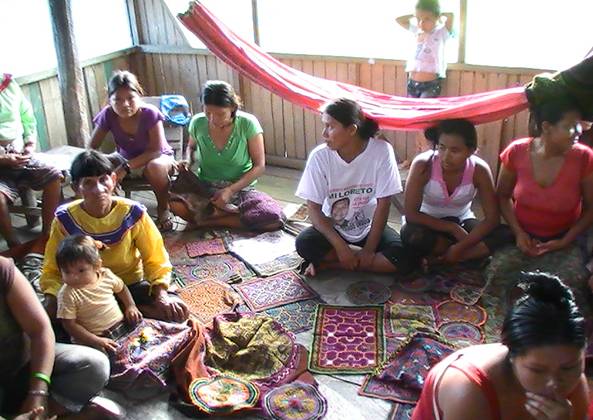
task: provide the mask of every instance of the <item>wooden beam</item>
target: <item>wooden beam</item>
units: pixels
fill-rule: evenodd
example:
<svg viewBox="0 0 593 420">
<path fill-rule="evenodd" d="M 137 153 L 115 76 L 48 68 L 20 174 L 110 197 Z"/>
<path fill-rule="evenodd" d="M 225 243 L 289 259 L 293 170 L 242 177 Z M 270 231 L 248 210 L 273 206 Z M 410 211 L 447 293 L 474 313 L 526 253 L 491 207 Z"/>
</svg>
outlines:
<svg viewBox="0 0 593 420">
<path fill-rule="evenodd" d="M 138 18 L 136 12 L 136 0 L 126 0 L 126 6 L 128 17 L 129 26 L 132 39 L 132 43 L 134 46 L 138 45 L 142 43 L 139 37 L 138 26 L 139 26 L 138 22 Z"/>
<path fill-rule="evenodd" d="M 70 0 L 49 0 L 50 11 L 54 41 L 57 57 L 59 82 L 62 99 L 62 105 L 66 119 L 66 131 L 68 144 L 72 146 L 84 147 L 85 141 L 90 137 L 87 116 L 87 103 L 82 70 L 79 61 L 74 31 Z"/>
<path fill-rule="evenodd" d="M 255 44 L 259 46 L 260 44 L 259 26 L 258 13 L 258 1 L 256 0 L 252 0 L 252 14 L 253 28 L 254 40 Z"/>
<path fill-rule="evenodd" d="M 467 23 L 467 12 L 468 4 L 467 0 L 460 0 L 460 27 L 459 42 L 458 59 L 458 63 L 464 64 L 466 60 L 466 45 Z"/>
</svg>

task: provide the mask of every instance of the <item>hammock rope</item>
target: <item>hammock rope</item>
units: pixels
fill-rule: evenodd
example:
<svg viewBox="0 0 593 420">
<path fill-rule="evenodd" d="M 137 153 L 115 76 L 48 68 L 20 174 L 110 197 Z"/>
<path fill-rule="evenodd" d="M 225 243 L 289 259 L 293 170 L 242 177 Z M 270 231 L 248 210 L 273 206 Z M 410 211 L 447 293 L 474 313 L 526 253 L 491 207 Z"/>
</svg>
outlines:
<svg viewBox="0 0 593 420">
<path fill-rule="evenodd" d="M 232 31 L 203 5 L 197 1 L 193 1 L 186 13 L 179 15 L 179 19 L 193 33 L 198 36 L 212 53 L 248 79 L 294 104 L 319 112 L 322 105 L 333 99 L 345 96 L 353 99 L 360 103 L 366 115 L 377 120 L 382 129 L 407 130 L 419 130 L 433 125 L 440 120 L 454 118 L 467 118 L 475 124 L 486 123 L 502 119 L 527 108 L 528 104 L 524 86 L 522 86 L 456 97 L 424 98 L 409 98 L 396 96 L 374 91 L 346 83 L 316 77 L 290 67 L 269 55 L 258 46 L 244 40 Z"/>
</svg>

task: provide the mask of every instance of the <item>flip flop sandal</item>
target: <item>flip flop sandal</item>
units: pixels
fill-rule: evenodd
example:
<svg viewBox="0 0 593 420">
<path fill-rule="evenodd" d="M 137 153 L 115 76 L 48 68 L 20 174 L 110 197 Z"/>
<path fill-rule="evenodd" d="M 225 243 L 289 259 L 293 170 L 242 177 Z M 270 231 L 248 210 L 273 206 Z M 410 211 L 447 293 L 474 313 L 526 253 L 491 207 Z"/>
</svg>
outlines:
<svg viewBox="0 0 593 420">
<path fill-rule="evenodd" d="M 157 227 L 161 233 L 164 233 L 172 231 L 177 230 L 178 226 L 178 222 L 176 220 L 174 215 L 169 212 L 165 212 L 157 221 Z"/>
</svg>

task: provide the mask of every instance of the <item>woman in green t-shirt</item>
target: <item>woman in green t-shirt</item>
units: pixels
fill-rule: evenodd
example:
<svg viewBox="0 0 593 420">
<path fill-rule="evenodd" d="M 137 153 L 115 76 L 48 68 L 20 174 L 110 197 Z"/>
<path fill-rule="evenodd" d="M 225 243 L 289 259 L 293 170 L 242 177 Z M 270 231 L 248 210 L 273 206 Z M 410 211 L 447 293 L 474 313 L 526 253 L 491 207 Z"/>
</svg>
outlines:
<svg viewBox="0 0 593 420">
<path fill-rule="evenodd" d="M 254 189 L 257 178 L 264 172 L 265 166 L 264 142 L 262 127 L 256 117 L 240 110 L 241 102 L 230 84 L 223 81 L 207 81 L 203 88 L 201 99 L 205 111 L 194 116 L 189 125 L 190 140 L 187 150 L 186 161 L 181 163 L 180 171 L 188 171 L 182 176 L 186 177 L 191 170 L 205 186 L 211 205 L 204 209 L 191 198 L 197 192 L 191 190 L 185 191 L 173 190 L 170 207 L 172 211 L 195 227 L 216 227 L 247 228 L 261 231 L 278 229 L 284 224 L 281 206 L 269 196 Z"/>
</svg>

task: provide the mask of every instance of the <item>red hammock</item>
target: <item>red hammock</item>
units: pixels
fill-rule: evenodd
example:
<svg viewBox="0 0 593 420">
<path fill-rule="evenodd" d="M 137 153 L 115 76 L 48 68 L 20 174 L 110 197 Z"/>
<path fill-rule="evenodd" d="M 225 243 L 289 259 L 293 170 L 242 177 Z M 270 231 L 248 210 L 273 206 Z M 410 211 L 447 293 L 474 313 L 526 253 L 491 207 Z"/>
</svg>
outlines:
<svg viewBox="0 0 593 420">
<path fill-rule="evenodd" d="M 186 13 L 178 16 L 189 30 L 198 36 L 217 57 L 249 79 L 292 103 L 319 112 L 320 107 L 326 102 L 339 97 L 350 97 L 360 103 L 366 115 L 377 120 L 383 129 L 415 130 L 425 128 L 440 120 L 455 118 L 466 118 L 476 124 L 491 122 L 509 116 L 527 108 L 528 104 L 524 86 L 457 97 L 446 97 L 430 99 L 421 99 L 393 96 L 341 82 L 315 77 L 287 66 L 266 53 L 261 48 L 240 38 L 212 14 L 208 9 L 195 0 Z"/>
</svg>

